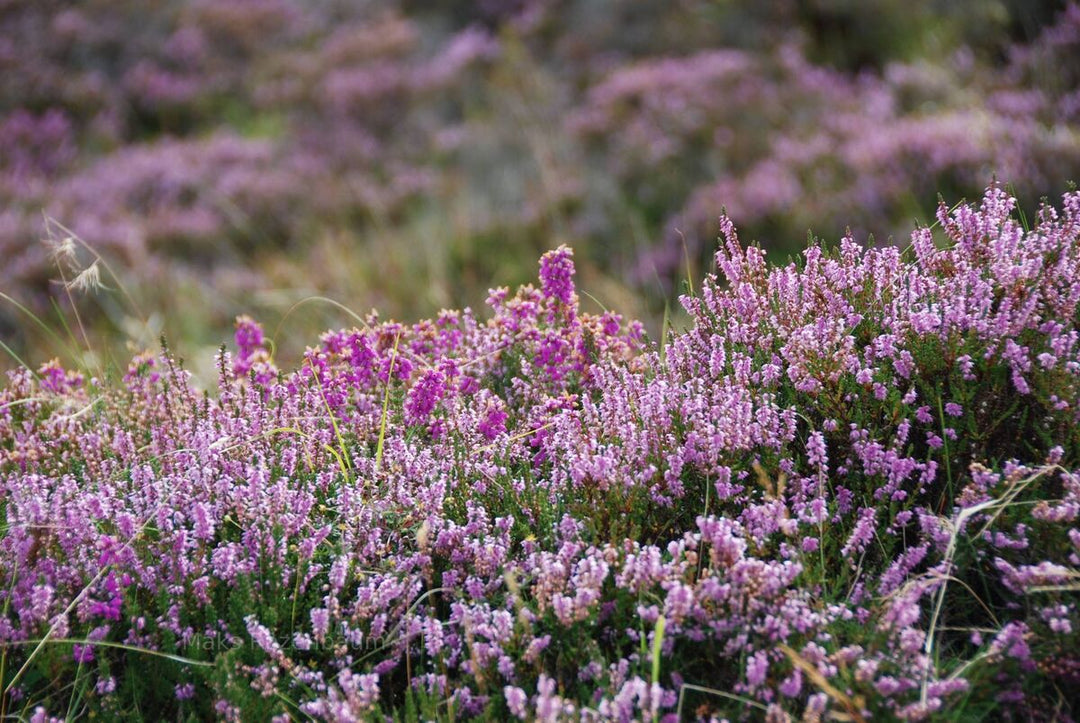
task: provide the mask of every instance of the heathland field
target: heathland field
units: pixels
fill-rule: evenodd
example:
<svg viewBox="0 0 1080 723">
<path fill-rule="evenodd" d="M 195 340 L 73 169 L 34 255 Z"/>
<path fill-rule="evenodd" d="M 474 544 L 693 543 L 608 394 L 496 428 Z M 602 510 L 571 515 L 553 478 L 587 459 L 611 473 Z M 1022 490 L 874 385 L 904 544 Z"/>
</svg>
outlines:
<svg viewBox="0 0 1080 723">
<path fill-rule="evenodd" d="M 1074 721 L 1080 714 L 1080 197 L 1070 179 L 1080 178 L 1080 5 L 1051 2 L 649 2 L 551 0 L 457 3 L 260 0 L 167 2 L 0 0 L 0 717 L 19 720 L 442 721 Z"/>
</svg>

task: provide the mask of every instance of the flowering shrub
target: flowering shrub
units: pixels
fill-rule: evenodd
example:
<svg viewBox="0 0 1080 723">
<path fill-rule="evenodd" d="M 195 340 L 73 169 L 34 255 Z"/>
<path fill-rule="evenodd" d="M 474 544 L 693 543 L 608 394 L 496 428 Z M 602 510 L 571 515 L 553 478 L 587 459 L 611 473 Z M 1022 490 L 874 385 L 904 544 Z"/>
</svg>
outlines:
<svg viewBox="0 0 1080 723">
<path fill-rule="evenodd" d="M 168 352 L 136 356 L 121 380 L 92 379 L 54 363 L 11 373 L 0 397 L 0 444 L 2 704 L 9 714 L 133 716 L 151 709 L 163 716 L 352 720 L 383 716 L 553 720 L 967 718 L 1063 719 L 1077 712 L 1067 692 L 1079 682 L 1080 477 L 1080 193 L 1041 209 L 1032 229 L 1016 218 L 1014 198 L 992 186 L 979 204 L 940 209 L 935 227 L 916 229 L 907 248 L 863 248 L 849 235 L 834 250 L 812 244 L 797 263 L 771 268 L 758 247 L 743 248 L 726 217 L 716 258 L 719 273 L 683 299 L 693 325 L 651 346 L 636 323 L 579 309 L 572 252 L 566 246 L 543 255 L 538 286 L 492 290 L 486 322 L 467 309 L 408 326 L 370 316 L 357 328 L 326 333 L 292 373 L 276 368 L 272 344 L 251 318 L 237 320 L 235 352 L 221 351 L 217 394 L 199 394 L 180 361 Z"/>
</svg>

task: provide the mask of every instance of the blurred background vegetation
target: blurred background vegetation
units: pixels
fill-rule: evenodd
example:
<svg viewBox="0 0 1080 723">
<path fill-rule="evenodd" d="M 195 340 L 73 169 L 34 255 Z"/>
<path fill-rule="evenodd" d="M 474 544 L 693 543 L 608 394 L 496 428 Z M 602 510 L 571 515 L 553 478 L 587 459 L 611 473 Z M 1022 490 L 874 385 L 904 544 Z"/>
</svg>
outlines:
<svg viewBox="0 0 1080 723">
<path fill-rule="evenodd" d="M 0 338 L 7 347 L 0 368 L 67 354 L 121 366 L 130 349 L 155 346 L 161 333 L 188 359 L 209 361 L 240 313 L 251 314 L 273 330 L 285 364 L 327 326 L 352 325 L 341 308 L 304 299 L 327 296 L 362 314 L 375 306 L 383 315 L 411 321 L 447 307 L 482 306 L 489 287 L 530 281 L 540 252 L 564 242 L 575 246 L 584 299 L 645 320 L 655 336 L 684 279 L 707 272 L 721 208 L 730 211 L 745 240 L 757 239 L 779 261 L 798 250 L 810 230 L 832 240 L 849 227 L 859 240 L 885 243 L 933 215 L 939 193 L 951 202 L 976 196 L 994 178 L 1010 183 L 1029 210 L 1080 176 L 1080 5 L 1050 0 L 457 0 L 451 2 L 311 0 L 0 0 Z"/>
</svg>

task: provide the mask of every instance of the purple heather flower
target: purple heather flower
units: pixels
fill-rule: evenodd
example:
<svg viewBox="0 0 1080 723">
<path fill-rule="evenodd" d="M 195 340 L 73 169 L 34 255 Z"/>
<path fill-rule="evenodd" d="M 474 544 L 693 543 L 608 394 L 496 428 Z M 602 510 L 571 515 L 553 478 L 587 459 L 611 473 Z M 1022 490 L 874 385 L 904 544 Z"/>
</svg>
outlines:
<svg viewBox="0 0 1080 723">
<path fill-rule="evenodd" d="M 767 655 L 763 652 L 756 652 L 748 659 L 746 669 L 746 680 L 750 690 L 755 690 L 761 687 L 765 682 L 769 666 Z"/>
<path fill-rule="evenodd" d="M 315 608 L 310 611 L 310 617 L 312 624 L 313 635 L 317 641 L 322 642 L 329 630 L 329 621 L 330 623 L 329 611 L 324 608 Z"/>
<path fill-rule="evenodd" d="M 571 308 L 576 302 L 573 280 L 575 269 L 572 259 L 573 255 L 573 250 L 564 245 L 543 255 L 540 262 L 540 278 L 542 292 L 545 298 L 555 300 Z"/>
<path fill-rule="evenodd" d="M 404 406 L 407 424 L 418 424 L 426 422 L 438 403 L 447 392 L 447 378 L 444 372 L 439 369 L 429 369 L 423 373 L 408 394 Z"/>
<path fill-rule="evenodd" d="M 256 645 L 269 655 L 275 658 L 280 657 L 282 653 L 280 647 L 273 637 L 271 631 L 264 626 L 258 623 L 254 615 L 249 615 L 244 620 L 249 634 Z"/>
<path fill-rule="evenodd" d="M 255 350 L 262 348 L 264 341 L 263 331 L 260 325 L 248 316 L 240 316 L 236 320 L 235 342 L 241 357 L 246 358 L 251 356 Z"/>
<path fill-rule="evenodd" d="M 778 689 L 782 696 L 792 698 L 796 697 L 800 694 L 802 687 L 802 674 L 800 670 L 796 669 L 779 685 Z"/>
<path fill-rule="evenodd" d="M 520 688 L 513 686 L 506 686 L 504 690 L 504 694 L 508 708 L 513 715 L 522 720 L 528 718 L 528 711 L 526 707 L 528 700 L 526 693 Z"/>
<path fill-rule="evenodd" d="M 811 433 L 807 446 L 807 450 L 808 454 L 807 461 L 823 472 L 827 471 L 828 465 L 828 457 L 824 438 L 821 432 L 815 431 Z"/>
<path fill-rule="evenodd" d="M 877 512 L 876 508 L 862 508 L 859 513 L 858 522 L 841 551 L 841 557 L 851 560 L 852 556 L 862 552 L 873 537 L 875 530 Z"/>
</svg>

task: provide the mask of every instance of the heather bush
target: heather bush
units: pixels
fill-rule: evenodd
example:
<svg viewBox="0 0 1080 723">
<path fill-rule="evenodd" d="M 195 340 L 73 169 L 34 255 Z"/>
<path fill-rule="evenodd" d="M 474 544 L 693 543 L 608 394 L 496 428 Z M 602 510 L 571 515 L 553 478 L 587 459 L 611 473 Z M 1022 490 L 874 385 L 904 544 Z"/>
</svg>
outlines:
<svg viewBox="0 0 1080 723">
<path fill-rule="evenodd" d="M 564 246 L 541 257 L 538 284 L 490 291 L 486 316 L 464 308 L 410 326 L 368 314 L 352 328 L 324 333 L 292 372 L 278 369 L 277 341 L 249 316 L 236 319 L 234 346 L 217 354 L 217 389 L 203 393 L 171 351 L 138 354 L 120 379 L 50 363 L 11 372 L 0 394 L 0 507 L 3 511 L 0 661 L 3 712 L 42 720 L 54 716 L 227 718 L 616 720 L 1072 719 L 1078 680 L 1079 432 L 1080 193 L 1072 192 L 1027 222 L 1008 193 L 991 185 L 979 204 L 941 205 L 934 225 L 916 229 L 908 246 L 865 247 L 849 234 L 831 247 L 815 242 L 787 266 L 770 265 L 759 246 L 743 247 L 725 216 L 713 275 L 682 297 L 690 323 L 651 344 L 637 322 L 580 308 L 573 253 Z"/>
</svg>

